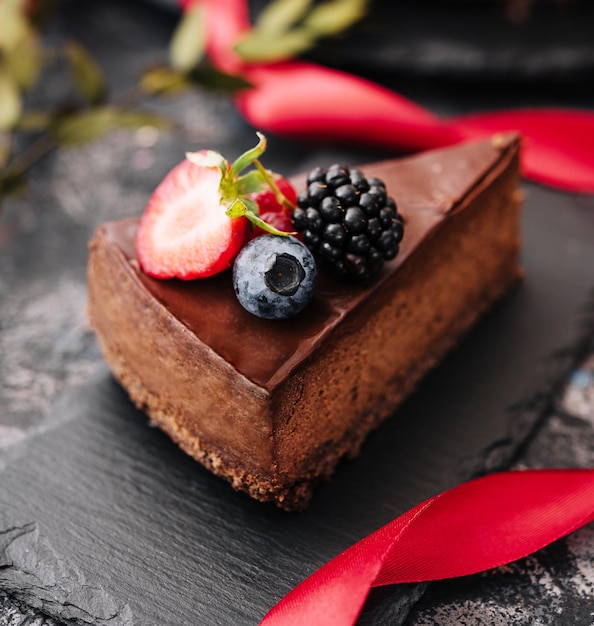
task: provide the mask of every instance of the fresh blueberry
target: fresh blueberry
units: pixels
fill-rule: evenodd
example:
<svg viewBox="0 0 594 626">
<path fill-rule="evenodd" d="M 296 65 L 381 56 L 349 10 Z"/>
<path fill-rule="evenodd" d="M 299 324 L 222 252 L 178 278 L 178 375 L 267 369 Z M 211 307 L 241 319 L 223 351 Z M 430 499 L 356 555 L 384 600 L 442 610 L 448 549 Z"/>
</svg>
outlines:
<svg viewBox="0 0 594 626">
<path fill-rule="evenodd" d="M 297 315 L 307 304 L 313 295 L 317 278 L 317 270 L 314 258 L 306 246 L 294 237 L 267 235 L 262 235 L 255 238 L 244 247 L 236 258 L 233 270 L 233 283 L 235 292 L 241 305 L 252 314 L 265 319 L 284 319 Z"/>
</svg>

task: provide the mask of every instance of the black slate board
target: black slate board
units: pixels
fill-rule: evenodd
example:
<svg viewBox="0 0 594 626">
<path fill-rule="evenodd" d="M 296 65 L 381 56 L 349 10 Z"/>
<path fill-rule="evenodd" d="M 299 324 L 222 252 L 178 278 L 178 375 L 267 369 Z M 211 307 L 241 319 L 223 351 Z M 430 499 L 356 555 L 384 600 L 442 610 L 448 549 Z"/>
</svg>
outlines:
<svg viewBox="0 0 594 626">
<path fill-rule="evenodd" d="M 575 197 L 526 185 L 524 284 L 487 316 L 455 352 L 423 382 L 419 390 L 378 433 L 371 436 L 357 460 L 343 463 L 332 482 L 319 488 L 309 511 L 290 515 L 253 501 L 203 470 L 136 411 L 104 367 L 87 384 L 61 399 L 38 429 L 38 434 L 0 453 L 0 587 L 24 603 L 68 623 L 124 625 L 255 624 L 280 597 L 332 556 L 416 503 L 475 474 L 506 466 L 537 420 L 555 386 L 574 359 L 585 336 L 585 310 L 594 282 L 594 209 L 591 198 Z M 407 601 L 411 589 L 395 590 L 396 599 Z"/>
</svg>

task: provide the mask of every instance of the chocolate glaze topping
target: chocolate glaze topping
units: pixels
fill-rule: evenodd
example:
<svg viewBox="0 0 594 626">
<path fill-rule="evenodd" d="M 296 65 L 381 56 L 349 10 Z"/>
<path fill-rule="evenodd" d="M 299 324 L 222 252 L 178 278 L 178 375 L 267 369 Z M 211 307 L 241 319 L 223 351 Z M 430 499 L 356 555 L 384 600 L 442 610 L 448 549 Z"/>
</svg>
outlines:
<svg viewBox="0 0 594 626">
<path fill-rule="evenodd" d="M 129 271 L 134 273 L 144 289 L 199 338 L 243 375 L 259 386 L 270 390 L 285 378 L 288 372 L 316 349 L 322 337 L 331 332 L 338 322 L 359 306 L 370 292 L 390 288 L 391 278 L 423 240 L 431 235 L 439 224 L 455 211 L 463 209 L 467 201 L 487 185 L 491 176 L 505 166 L 518 149 L 519 140 L 516 135 L 498 136 L 480 143 L 464 144 L 444 152 L 436 151 L 405 159 L 386 161 L 362 167 L 366 175 L 380 177 L 386 184 L 389 195 L 393 196 L 405 221 L 405 232 L 398 257 L 386 265 L 379 277 L 366 285 L 350 285 L 321 276 L 315 296 L 305 310 L 293 319 L 276 321 L 262 320 L 246 312 L 236 300 L 229 271 L 207 279 L 191 281 L 152 279 L 139 269 L 134 250 L 134 239 L 138 220 L 134 218 L 105 224 L 106 238 L 114 247 Z M 304 186 L 304 180 L 296 179 L 297 188 Z"/>
</svg>

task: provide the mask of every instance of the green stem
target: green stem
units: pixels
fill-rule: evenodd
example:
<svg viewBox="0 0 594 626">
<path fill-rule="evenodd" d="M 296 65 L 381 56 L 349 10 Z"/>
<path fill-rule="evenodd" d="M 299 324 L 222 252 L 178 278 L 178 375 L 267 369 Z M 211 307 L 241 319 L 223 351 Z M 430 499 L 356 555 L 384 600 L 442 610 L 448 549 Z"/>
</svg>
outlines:
<svg viewBox="0 0 594 626">
<path fill-rule="evenodd" d="M 255 167 L 260 171 L 264 180 L 269 186 L 275 195 L 278 202 L 291 211 L 295 210 L 295 206 L 291 202 L 279 189 L 269 171 L 264 168 L 259 160 L 255 158 L 254 163 Z"/>
<path fill-rule="evenodd" d="M 229 179 L 234 180 L 241 171 L 251 164 L 265 152 L 267 143 L 265 138 L 261 133 L 257 132 L 258 144 L 253 148 L 243 153 L 232 163 L 229 174 Z"/>
<path fill-rule="evenodd" d="M 0 173 L 4 170 L 10 157 L 13 136 L 12 132 L 6 132 L 0 133 Z"/>
<path fill-rule="evenodd" d="M 57 144 L 49 134 L 47 133 L 42 135 L 26 149 L 16 155 L 10 164 L 6 167 L 6 172 L 22 174 L 26 172 L 29 168 L 54 149 Z"/>
</svg>

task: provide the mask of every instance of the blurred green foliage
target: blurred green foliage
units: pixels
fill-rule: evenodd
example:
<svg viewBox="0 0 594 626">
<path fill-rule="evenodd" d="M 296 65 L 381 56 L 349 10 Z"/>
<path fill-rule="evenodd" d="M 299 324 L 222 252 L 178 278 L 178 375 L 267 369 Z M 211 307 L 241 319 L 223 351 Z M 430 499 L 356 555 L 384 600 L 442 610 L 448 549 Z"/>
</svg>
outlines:
<svg viewBox="0 0 594 626">
<path fill-rule="evenodd" d="M 317 4 L 311 0 L 277 0 L 268 4 L 259 16 L 253 28 L 237 43 L 236 51 L 247 62 L 274 62 L 283 61 L 305 52 L 314 47 L 319 39 L 340 34 L 349 28 L 364 16 L 369 0 L 326 0 Z"/>
<path fill-rule="evenodd" d="M 94 140 L 114 128 L 138 128 L 149 124 L 160 128 L 172 126 L 169 121 L 156 114 L 138 109 L 139 99 L 127 98 L 125 105 L 108 99 L 108 86 L 101 67 L 79 41 L 67 41 L 58 49 L 45 45 L 40 32 L 46 18 L 51 17 L 51 3 L 43 0 L 0 0 L 0 197 L 22 190 L 28 169 L 40 158 L 55 147 L 78 144 Z M 45 70 L 54 65 L 64 65 L 70 72 L 74 99 L 70 93 L 64 102 L 48 103 L 47 108 L 34 108 L 27 106 L 28 95 L 38 87 Z"/>
<path fill-rule="evenodd" d="M 162 129 L 175 126 L 170 120 L 141 108 L 148 98 L 175 95 L 194 86 L 232 93 L 250 86 L 242 77 L 221 72 L 209 62 L 206 52 L 205 6 L 199 3 L 191 4 L 183 14 L 171 38 L 168 61 L 146 70 L 133 88 L 122 97 L 110 97 L 106 78 L 100 66 L 87 49 L 78 41 L 67 40 L 57 49 L 46 45 L 41 34 L 44 25 L 58 5 L 58 0 L 0 0 L 0 198 L 23 189 L 27 170 L 53 148 L 92 141 L 115 128 L 139 128 L 147 125 Z M 370 0 L 274 0 L 262 11 L 253 27 L 237 43 L 235 51 L 247 63 L 265 63 L 285 60 L 308 50 L 322 37 L 334 36 L 347 29 L 363 16 Z M 49 103 L 43 108 L 30 108 L 28 95 L 38 87 L 45 70 L 54 65 L 64 65 L 69 71 L 72 87 L 64 102 Z"/>
</svg>

